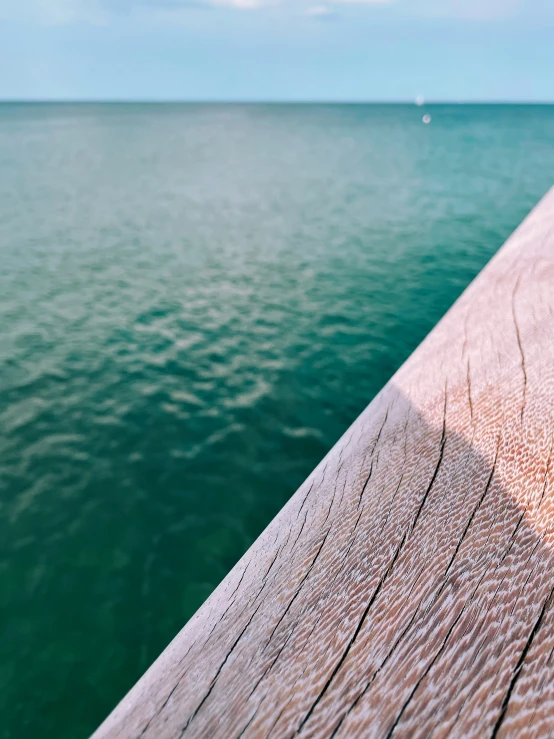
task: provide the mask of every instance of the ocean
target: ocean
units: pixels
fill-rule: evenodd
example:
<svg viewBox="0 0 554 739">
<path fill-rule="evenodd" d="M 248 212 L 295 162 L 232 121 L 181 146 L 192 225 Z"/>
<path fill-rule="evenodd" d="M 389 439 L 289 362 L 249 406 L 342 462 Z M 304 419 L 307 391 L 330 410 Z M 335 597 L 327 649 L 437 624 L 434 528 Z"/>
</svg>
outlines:
<svg viewBox="0 0 554 739">
<path fill-rule="evenodd" d="M 554 181 L 554 107 L 483 105 L 288 105 L 0 104 L 0 692 L 1 738 L 86 739 L 212 591 L 344 431 L 403 362 Z"/>
</svg>

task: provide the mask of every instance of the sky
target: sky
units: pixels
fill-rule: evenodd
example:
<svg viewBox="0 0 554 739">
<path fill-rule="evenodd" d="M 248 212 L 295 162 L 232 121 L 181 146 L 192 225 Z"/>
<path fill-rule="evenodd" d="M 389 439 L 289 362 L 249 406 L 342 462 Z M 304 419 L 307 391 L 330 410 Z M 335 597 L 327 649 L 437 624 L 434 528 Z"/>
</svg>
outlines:
<svg viewBox="0 0 554 739">
<path fill-rule="evenodd" d="M 378 101 L 410 101 L 420 94 L 430 101 L 513 101 L 554 102 L 554 0 L 0 0 L 0 100 Z"/>
</svg>

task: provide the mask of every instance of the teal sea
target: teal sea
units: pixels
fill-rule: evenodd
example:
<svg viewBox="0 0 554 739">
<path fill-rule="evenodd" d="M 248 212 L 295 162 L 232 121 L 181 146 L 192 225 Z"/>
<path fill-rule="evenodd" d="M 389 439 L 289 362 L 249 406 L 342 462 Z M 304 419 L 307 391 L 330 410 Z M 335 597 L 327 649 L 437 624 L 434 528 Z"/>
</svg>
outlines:
<svg viewBox="0 0 554 739">
<path fill-rule="evenodd" d="M 554 181 L 554 106 L 402 106 L 1 104 L 0 115 L 0 736 L 4 739 L 85 739 L 201 604 L 304 479 Z M 432 115 L 431 125 L 422 125 L 423 112 Z"/>
</svg>

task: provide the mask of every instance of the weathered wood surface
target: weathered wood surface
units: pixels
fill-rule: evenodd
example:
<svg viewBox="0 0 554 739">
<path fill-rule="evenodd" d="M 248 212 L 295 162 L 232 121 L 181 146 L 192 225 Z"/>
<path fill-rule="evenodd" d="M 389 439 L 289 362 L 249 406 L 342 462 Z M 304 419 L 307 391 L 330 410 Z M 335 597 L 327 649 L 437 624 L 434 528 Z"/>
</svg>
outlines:
<svg viewBox="0 0 554 739">
<path fill-rule="evenodd" d="M 93 739 L 207 737 L 520 737 L 554 737 L 554 316 L 554 194 L 552 190 L 339 442 L 186 627 L 95 734 Z"/>
</svg>

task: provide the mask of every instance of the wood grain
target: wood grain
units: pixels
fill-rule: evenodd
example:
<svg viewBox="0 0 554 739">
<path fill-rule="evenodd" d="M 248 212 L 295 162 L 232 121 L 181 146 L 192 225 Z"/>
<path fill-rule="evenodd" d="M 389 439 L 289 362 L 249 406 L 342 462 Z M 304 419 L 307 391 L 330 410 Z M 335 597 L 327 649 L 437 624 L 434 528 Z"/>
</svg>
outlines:
<svg viewBox="0 0 554 739">
<path fill-rule="evenodd" d="M 342 438 L 209 599 L 100 728 L 93 739 L 175 739 L 187 737 L 554 737 L 554 189 L 526 220 L 433 331 Z"/>
</svg>

